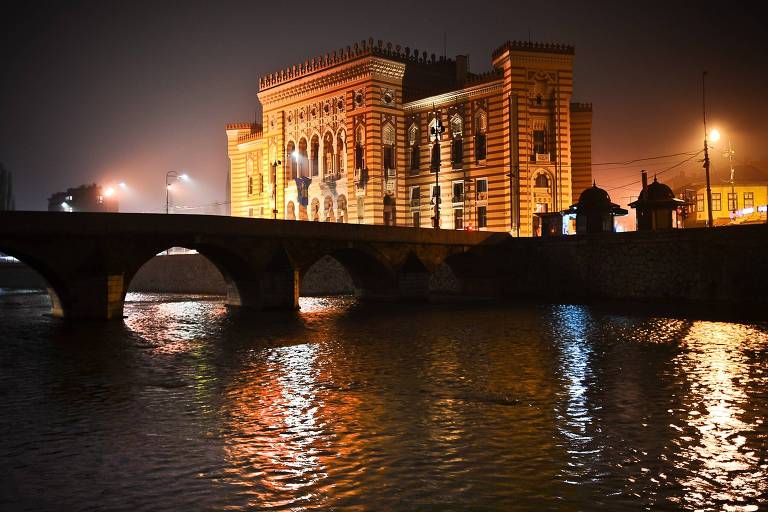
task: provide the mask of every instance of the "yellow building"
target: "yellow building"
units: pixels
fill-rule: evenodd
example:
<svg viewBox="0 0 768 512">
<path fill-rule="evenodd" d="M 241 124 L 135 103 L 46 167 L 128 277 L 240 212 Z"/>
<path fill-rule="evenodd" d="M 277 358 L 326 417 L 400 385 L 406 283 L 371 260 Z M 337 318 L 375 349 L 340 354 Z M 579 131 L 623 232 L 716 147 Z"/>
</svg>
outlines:
<svg viewBox="0 0 768 512">
<path fill-rule="evenodd" d="M 492 53 L 492 71 L 482 74 L 469 73 L 466 55 L 448 59 L 370 39 L 261 78 L 258 97 L 263 109 L 263 124 L 240 123 L 227 125 L 228 152 L 231 164 L 231 215 L 283 219 L 431 227 L 437 205 L 442 229 L 491 229 L 528 237 L 537 231 L 539 218 L 533 213 L 564 210 L 591 184 L 591 104 L 572 104 L 574 48 L 570 46 L 508 41 Z"/>
<path fill-rule="evenodd" d="M 766 210 L 768 203 L 768 172 L 755 165 L 735 165 L 732 184 L 730 168 L 726 165 L 718 165 L 712 169 L 710 178 L 712 202 L 713 225 L 718 226 L 737 224 L 766 222 Z M 705 176 L 703 170 L 694 175 L 682 174 L 669 181 L 677 197 L 685 200 L 690 203 L 685 216 L 684 227 L 705 227 L 708 218 Z"/>
</svg>

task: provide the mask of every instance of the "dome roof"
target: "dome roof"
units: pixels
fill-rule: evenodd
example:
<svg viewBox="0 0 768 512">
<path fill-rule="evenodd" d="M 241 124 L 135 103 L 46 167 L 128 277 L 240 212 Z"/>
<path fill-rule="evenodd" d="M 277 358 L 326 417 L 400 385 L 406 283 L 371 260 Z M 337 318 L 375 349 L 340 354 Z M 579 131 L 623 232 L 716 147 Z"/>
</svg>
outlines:
<svg viewBox="0 0 768 512">
<path fill-rule="evenodd" d="M 578 202 L 576 204 L 577 208 L 582 211 L 596 209 L 603 209 L 610 210 L 613 205 L 608 194 L 605 190 L 600 188 L 593 182 L 593 186 L 584 190 L 580 195 Z"/>
<path fill-rule="evenodd" d="M 649 201 L 666 201 L 675 198 L 674 194 L 670 188 L 670 187 L 657 181 L 655 176 L 654 180 L 651 184 L 647 186 L 646 193 L 643 198 Z"/>
</svg>

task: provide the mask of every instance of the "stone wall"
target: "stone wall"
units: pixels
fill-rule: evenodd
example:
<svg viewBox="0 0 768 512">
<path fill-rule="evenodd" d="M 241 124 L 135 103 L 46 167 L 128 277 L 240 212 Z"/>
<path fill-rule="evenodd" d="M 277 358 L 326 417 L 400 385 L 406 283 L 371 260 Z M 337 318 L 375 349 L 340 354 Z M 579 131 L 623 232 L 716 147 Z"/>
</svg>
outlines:
<svg viewBox="0 0 768 512">
<path fill-rule="evenodd" d="M 499 252 L 501 269 L 505 269 L 501 294 L 516 297 L 684 301 L 689 302 L 715 302 L 753 304 L 768 304 L 768 274 L 766 263 L 768 252 L 768 225 L 750 225 L 705 229 L 670 230 L 663 232 L 643 232 L 611 233 L 540 239 L 510 239 Z"/>
<path fill-rule="evenodd" d="M 226 284 L 223 277 L 216 267 L 206 258 L 198 254 L 172 254 L 154 257 L 142 266 L 129 285 L 128 292 L 158 292 L 226 295 Z"/>
</svg>

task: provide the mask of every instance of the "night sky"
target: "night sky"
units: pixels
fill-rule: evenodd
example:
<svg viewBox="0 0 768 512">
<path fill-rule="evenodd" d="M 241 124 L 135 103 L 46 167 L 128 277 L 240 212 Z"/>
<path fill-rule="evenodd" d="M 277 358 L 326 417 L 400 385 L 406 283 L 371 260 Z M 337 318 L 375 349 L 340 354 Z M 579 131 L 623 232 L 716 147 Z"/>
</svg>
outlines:
<svg viewBox="0 0 768 512">
<path fill-rule="evenodd" d="M 448 55 L 469 54 L 471 72 L 490 70 L 491 52 L 506 40 L 523 39 L 576 45 L 574 101 L 594 103 L 593 162 L 604 163 L 696 150 L 702 146 L 701 103 L 701 70 L 708 70 L 708 109 L 711 125 L 733 140 L 739 161 L 768 161 L 767 45 L 763 19 L 739 2 L 698 3 L 685 7 L 669 2 L 450 2 L 238 2 L 5 2 L 3 10 L 2 72 L 0 104 L 0 162 L 15 174 L 17 209 L 42 210 L 52 192 L 90 182 L 109 184 L 123 180 L 129 185 L 120 201 L 122 211 L 161 211 L 164 207 L 164 178 L 167 170 L 185 170 L 194 180 L 178 193 L 177 205 L 195 206 L 224 201 L 227 170 L 225 123 L 255 119 L 259 76 L 371 37 L 441 55 L 446 32 Z M 626 203 L 637 190 L 640 167 L 659 172 L 685 158 L 680 156 L 627 166 L 605 165 L 594 167 L 598 184 L 608 189 L 615 202 Z M 694 160 L 676 169 L 699 169 L 701 164 Z M 216 212 L 200 208 L 180 210 L 189 213 Z"/>
</svg>

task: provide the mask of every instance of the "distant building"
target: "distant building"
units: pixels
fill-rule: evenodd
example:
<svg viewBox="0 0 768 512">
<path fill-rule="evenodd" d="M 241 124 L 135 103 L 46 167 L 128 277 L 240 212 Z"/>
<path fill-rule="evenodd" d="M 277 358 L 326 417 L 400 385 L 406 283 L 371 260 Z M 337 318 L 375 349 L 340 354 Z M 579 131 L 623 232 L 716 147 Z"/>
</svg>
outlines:
<svg viewBox="0 0 768 512">
<path fill-rule="evenodd" d="M 58 192 L 53 194 L 48 200 L 48 211 L 65 212 L 118 212 L 119 210 L 117 195 L 113 189 L 109 187 L 103 188 L 95 183 L 88 185 L 84 185 L 74 188 L 69 188 L 64 192 Z"/>
<path fill-rule="evenodd" d="M 752 164 L 734 165 L 733 182 L 731 183 L 730 167 L 723 165 L 713 166 L 710 179 L 712 196 L 713 225 L 718 226 L 737 224 L 766 222 L 766 205 L 768 205 L 768 165 Z M 694 174 L 684 173 L 667 181 L 677 198 L 684 200 L 691 204 L 681 211 L 684 227 L 705 227 L 708 216 L 705 174 L 703 170 Z"/>
<path fill-rule="evenodd" d="M 574 47 L 532 42 L 505 42 L 492 53 L 489 73 L 469 73 L 467 56 L 459 55 L 454 60 L 370 39 L 260 78 L 258 97 L 263 109 L 263 123 L 235 123 L 227 125 L 231 213 L 236 216 L 432 228 L 437 202 L 441 228 L 506 231 L 525 237 L 541 231 L 541 213 L 562 211 L 591 184 L 591 104 L 572 103 Z"/>
</svg>

